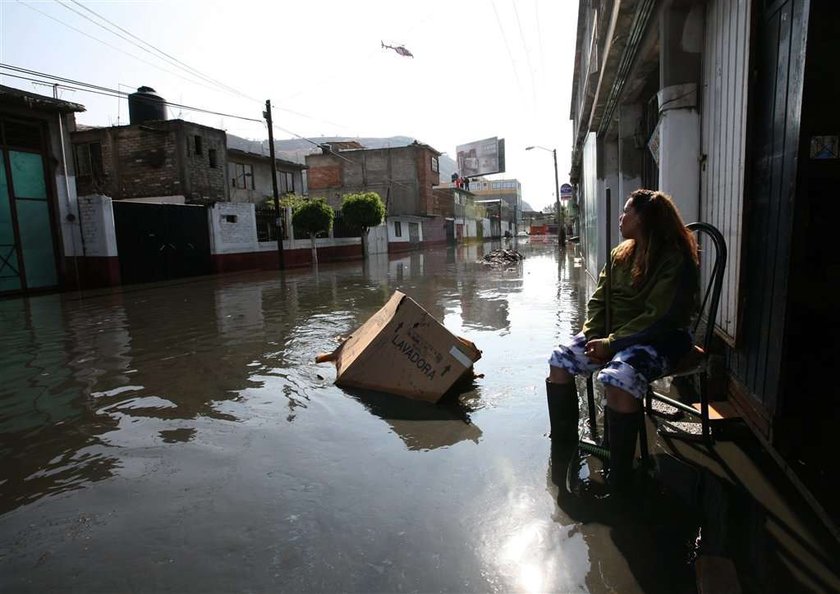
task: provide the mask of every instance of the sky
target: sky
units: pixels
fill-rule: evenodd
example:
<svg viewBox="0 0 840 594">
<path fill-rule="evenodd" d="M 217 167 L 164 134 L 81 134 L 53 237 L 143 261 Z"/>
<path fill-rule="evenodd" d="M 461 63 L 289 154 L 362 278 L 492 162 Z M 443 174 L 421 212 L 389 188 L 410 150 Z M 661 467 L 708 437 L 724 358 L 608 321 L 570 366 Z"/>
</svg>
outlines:
<svg viewBox="0 0 840 594">
<path fill-rule="evenodd" d="M 170 106 L 168 115 L 220 128 L 234 135 L 255 139 L 267 139 L 266 124 L 231 116 L 261 120 L 266 99 L 271 99 L 276 139 L 327 136 L 410 136 L 454 157 L 458 145 L 495 136 L 506 140 L 506 172 L 491 178 L 517 178 L 522 184 L 523 199 L 537 210 L 554 203 L 554 172 L 551 151 L 524 149 L 534 145 L 557 150 L 560 184 L 568 180 L 572 129 L 569 117 L 578 1 L 568 0 L 312 0 L 260 2 L 249 0 L 230 2 L 179 0 L 162 1 L 0 0 L 0 63 L 129 93 L 143 85 L 152 87 L 167 101 L 227 115 L 215 115 Z M 59 98 L 85 105 L 87 111 L 76 116 L 78 123 L 90 125 L 128 124 L 127 99 L 59 87 Z M 0 84 L 52 96 L 53 89 L 40 83 L 11 77 L 9 70 L 0 67 Z M 415 57 L 402 57 L 381 43 L 406 47 Z"/>
</svg>

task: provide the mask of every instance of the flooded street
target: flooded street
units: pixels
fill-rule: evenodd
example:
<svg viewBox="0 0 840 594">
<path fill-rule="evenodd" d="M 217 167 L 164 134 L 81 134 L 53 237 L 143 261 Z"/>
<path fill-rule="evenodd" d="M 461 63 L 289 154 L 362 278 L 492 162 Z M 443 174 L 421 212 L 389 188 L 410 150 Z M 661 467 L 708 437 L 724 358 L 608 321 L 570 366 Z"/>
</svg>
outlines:
<svg viewBox="0 0 840 594">
<path fill-rule="evenodd" d="M 584 294 L 573 246 L 559 258 L 556 244 L 531 242 L 518 245 L 526 259 L 508 270 L 495 270 L 476 262 L 491 245 L 440 249 L 388 259 L 285 272 L 255 272 L 128 288 L 115 293 L 54 295 L 0 302 L 1 361 L 0 410 L 0 590 L 4 592 L 545 592 L 692 591 L 691 527 L 671 521 L 642 531 L 585 515 L 562 489 L 568 452 L 551 452 L 544 389 L 548 351 L 579 328 Z M 334 386 L 335 367 L 312 362 L 379 309 L 396 289 L 403 290 L 455 333 L 473 341 L 483 352 L 473 389 L 438 406 L 383 395 L 347 392 Z"/>
</svg>

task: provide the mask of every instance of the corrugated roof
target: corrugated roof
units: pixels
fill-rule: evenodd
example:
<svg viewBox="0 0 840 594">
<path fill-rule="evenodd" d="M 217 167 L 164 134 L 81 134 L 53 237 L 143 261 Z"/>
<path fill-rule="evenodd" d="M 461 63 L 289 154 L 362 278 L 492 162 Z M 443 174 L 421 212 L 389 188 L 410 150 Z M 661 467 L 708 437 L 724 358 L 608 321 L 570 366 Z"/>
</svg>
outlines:
<svg viewBox="0 0 840 594">
<path fill-rule="evenodd" d="M 87 110 L 83 105 L 53 98 L 22 90 L 11 87 L 0 85 L 0 103 L 19 106 L 48 111 L 71 112 L 83 112 Z"/>
</svg>

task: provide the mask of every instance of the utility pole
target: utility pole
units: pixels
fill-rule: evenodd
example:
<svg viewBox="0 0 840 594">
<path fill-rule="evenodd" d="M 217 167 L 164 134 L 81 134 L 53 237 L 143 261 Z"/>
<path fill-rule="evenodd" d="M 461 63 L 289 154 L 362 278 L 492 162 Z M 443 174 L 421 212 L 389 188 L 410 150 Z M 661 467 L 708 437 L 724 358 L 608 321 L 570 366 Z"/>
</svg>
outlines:
<svg viewBox="0 0 840 594">
<path fill-rule="evenodd" d="M 280 223 L 284 220 L 281 216 L 276 170 L 275 149 L 273 135 L 273 125 L 270 100 L 265 100 L 266 109 L 263 114 L 266 120 L 268 129 L 269 151 L 270 155 L 273 193 L 273 201 L 276 213 L 275 223 L 277 230 L 277 236 L 279 267 L 280 270 L 285 270 L 285 264 L 283 242 L 283 236 L 284 226 Z"/>
<path fill-rule="evenodd" d="M 558 242 L 565 234 L 561 226 L 561 218 L 560 201 L 559 188 L 558 169 L 556 147 L 551 151 L 553 152 L 554 166 L 555 190 L 555 218 L 558 234 Z"/>
</svg>

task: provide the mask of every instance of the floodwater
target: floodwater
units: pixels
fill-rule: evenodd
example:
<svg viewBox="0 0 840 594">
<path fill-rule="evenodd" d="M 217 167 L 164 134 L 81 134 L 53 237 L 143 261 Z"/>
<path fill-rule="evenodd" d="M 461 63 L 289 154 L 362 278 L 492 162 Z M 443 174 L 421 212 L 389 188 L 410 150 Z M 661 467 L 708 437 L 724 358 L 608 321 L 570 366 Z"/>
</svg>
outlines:
<svg viewBox="0 0 840 594">
<path fill-rule="evenodd" d="M 698 527 L 691 514 L 658 506 L 659 521 L 634 522 L 632 513 L 606 504 L 583 505 L 565 489 L 569 452 L 550 446 L 544 387 L 548 352 L 579 328 L 585 290 L 577 252 L 533 240 L 517 245 L 527 259 L 504 271 L 476 263 L 491 244 L 428 251 L 306 270 L 234 274 L 100 292 L 0 301 L 0 592 L 693 592 L 692 554 Z M 483 352 L 472 389 L 437 405 L 335 387 L 333 365 L 312 362 L 381 307 L 396 288 L 407 293 L 455 333 L 473 341 Z"/>
</svg>

